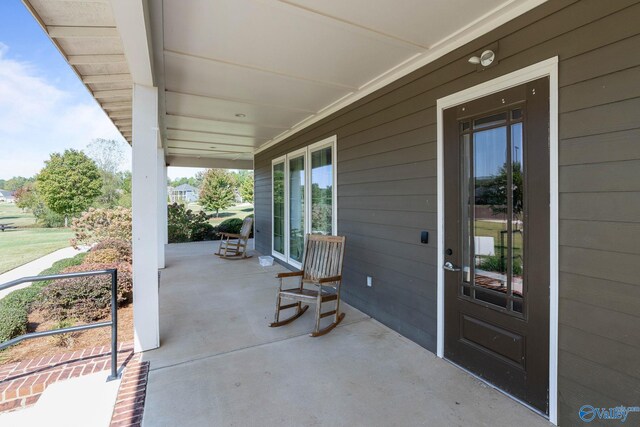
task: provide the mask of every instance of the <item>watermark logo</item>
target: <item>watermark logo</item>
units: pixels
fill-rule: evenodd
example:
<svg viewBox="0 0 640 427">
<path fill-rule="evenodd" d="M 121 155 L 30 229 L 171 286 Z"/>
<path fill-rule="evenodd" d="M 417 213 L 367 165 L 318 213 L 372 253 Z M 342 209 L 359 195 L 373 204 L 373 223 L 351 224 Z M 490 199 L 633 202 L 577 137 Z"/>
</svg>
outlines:
<svg viewBox="0 0 640 427">
<path fill-rule="evenodd" d="M 618 420 L 623 424 L 627 419 L 630 412 L 640 412 L 640 407 L 629 407 L 621 406 L 609 408 L 599 408 L 589 405 L 585 405 L 580 408 L 578 413 L 580 418 L 585 422 L 590 422 L 597 418 L 603 420 Z"/>
</svg>

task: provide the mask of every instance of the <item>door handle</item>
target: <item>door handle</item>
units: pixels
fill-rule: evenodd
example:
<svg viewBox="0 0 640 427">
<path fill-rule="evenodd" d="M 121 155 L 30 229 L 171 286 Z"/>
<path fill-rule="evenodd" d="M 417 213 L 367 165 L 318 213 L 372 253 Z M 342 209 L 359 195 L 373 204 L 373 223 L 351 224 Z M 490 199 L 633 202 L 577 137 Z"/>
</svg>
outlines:
<svg viewBox="0 0 640 427">
<path fill-rule="evenodd" d="M 454 265 L 450 262 L 446 262 L 443 266 L 443 270 L 444 269 L 448 271 L 457 272 L 461 271 L 461 268 Z"/>
</svg>

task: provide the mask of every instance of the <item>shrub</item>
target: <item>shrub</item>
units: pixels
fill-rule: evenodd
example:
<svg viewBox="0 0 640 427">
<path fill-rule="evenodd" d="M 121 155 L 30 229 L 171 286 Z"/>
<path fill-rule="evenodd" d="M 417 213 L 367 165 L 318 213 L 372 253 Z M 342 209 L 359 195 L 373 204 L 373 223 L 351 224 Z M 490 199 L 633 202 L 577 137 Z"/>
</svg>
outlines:
<svg viewBox="0 0 640 427">
<path fill-rule="evenodd" d="M 110 276 L 103 275 L 57 280 L 49 284 L 43 289 L 38 305 L 46 318 L 57 321 L 72 320 L 91 322 L 108 316 L 110 311 L 111 287 Z M 123 305 L 132 300 L 132 278 L 131 265 L 124 263 L 119 264 L 87 264 L 67 268 L 63 271 L 67 273 L 118 268 L 118 305 Z"/>
<path fill-rule="evenodd" d="M 477 267 L 480 269 L 487 271 L 499 272 L 507 268 L 507 259 L 504 260 L 504 267 L 501 262 L 500 256 L 494 255 L 490 256 L 483 257 Z M 522 275 L 522 263 L 519 257 L 513 257 L 513 274 L 518 275 Z"/>
<path fill-rule="evenodd" d="M 91 245 L 109 239 L 123 240 L 129 242 L 132 238 L 132 228 L 131 209 L 119 207 L 114 209 L 99 209 L 91 208 L 79 217 L 74 219 L 72 224 L 72 228 L 76 237 L 72 240 L 72 244 L 75 248 L 79 245 Z"/>
<path fill-rule="evenodd" d="M 99 251 L 105 249 L 112 249 L 117 251 L 119 256 L 118 261 L 123 262 L 132 263 L 132 244 L 128 241 L 116 239 L 106 239 L 96 244 L 90 251 Z"/>
<path fill-rule="evenodd" d="M 231 218 L 222 222 L 218 227 L 218 232 L 224 232 L 228 233 L 239 234 L 241 230 L 243 222 L 243 219 L 237 218 Z M 248 217 L 253 217 L 253 215 L 249 215 Z M 252 231 L 251 235 L 254 233 Z"/>
<path fill-rule="evenodd" d="M 86 255 L 84 262 L 86 264 L 111 264 L 121 262 L 120 255 L 116 249 L 110 248 L 104 248 L 106 249 L 93 250 Z"/>
<path fill-rule="evenodd" d="M 49 275 L 58 274 L 62 272 L 66 269 L 73 266 L 77 266 L 83 264 L 85 258 L 87 253 L 83 252 L 78 254 L 71 258 L 67 258 L 54 262 L 51 267 L 47 269 L 42 271 L 39 275 Z M 52 282 L 51 279 L 47 281 L 37 282 L 29 287 L 38 286 L 43 287 Z"/>
<path fill-rule="evenodd" d="M 38 303 L 44 288 L 54 281 L 43 281 L 41 282 L 35 282 L 28 287 L 16 290 L 10 293 L 0 301 L 0 342 L 2 342 L 27 332 L 28 314 L 33 306 Z M 86 253 L 81 253 L 73 257 L 57 261 L 49 268 L 41 272 L 39 275 L 48 275 L 57 274 L 68 268 L 82 264 Z"/>
<path fill-rule="evenodd" d="M 181 204 L 174 203 L 168 206 L 168 237 L 169 243 L 176 243 L 194 241 L 211 240 L 215 233 L 214 227 L 209 223 L 206 213 L 202 211 L 195 213 Z"/>
<path fill-rule="evenodd" d="M 26 310 L 14 306 L 2 304 L 0 300 L 0 343 L 26 333 L 27 329 L 28 313 Z"/>
<path fill-rule="evenodd" d="M 219 232 L 234 233 L 236 234 L 240 232 L 242 226 L 243 220 L 239 218 L 231 218 L 226 220 L 219 224 L 218 229 Z"/>
</svg>

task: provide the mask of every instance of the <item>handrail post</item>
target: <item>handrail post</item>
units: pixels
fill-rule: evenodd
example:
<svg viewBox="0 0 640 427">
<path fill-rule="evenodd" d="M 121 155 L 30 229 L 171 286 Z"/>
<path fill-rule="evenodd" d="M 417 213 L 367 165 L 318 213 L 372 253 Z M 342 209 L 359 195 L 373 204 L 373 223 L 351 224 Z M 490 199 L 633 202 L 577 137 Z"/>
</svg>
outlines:
<svg viewBox="0 0 640 427">
<path fill-rule="evenodd" d="M 112 316 L 111 325 L 111 373 L 107 380 L 108 381 L 114 380 L 119 378 L 117 367 L 117 350 L 118 348 L 117 331 L 117 270 L 115 269 L 110 270 L 111 276 L 111 318 Z"/>
</svg>

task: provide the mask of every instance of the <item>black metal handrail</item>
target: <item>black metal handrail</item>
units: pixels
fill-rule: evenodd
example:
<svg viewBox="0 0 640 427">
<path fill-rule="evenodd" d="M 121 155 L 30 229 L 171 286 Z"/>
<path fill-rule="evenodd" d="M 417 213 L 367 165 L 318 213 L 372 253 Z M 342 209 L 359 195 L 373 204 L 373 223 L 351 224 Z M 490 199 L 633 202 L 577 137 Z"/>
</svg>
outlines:
<svg viewBox="0 0 640 427">
<path fill-rule="evenodd" d="M 117 292 L 117 269 L 106 269 L 83 272 L 58 274 L 42 276 L 35 276 L 25 277 L 0 285 L 0 291 L 25 283 L 41 281 L 104 275 L 111 275 L 111 320 L 97 323 L 30 333 L 21 335 L 13 338 L 0 344 L 0 351 L 24 340 L 91 329 L 111 326 L 111 373 L 107 380 L 110 381 L 119 378 L 117 366 Z"/>
</svg>

